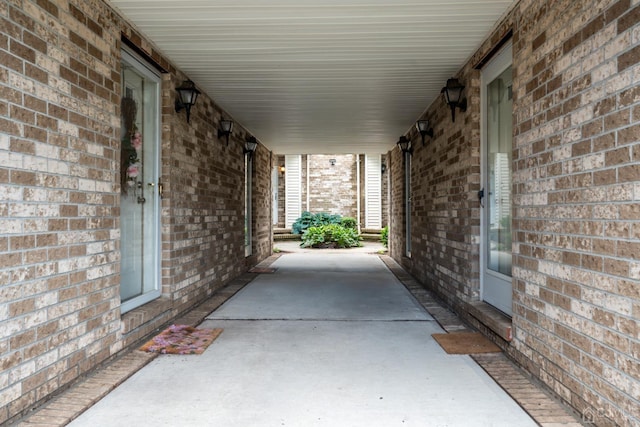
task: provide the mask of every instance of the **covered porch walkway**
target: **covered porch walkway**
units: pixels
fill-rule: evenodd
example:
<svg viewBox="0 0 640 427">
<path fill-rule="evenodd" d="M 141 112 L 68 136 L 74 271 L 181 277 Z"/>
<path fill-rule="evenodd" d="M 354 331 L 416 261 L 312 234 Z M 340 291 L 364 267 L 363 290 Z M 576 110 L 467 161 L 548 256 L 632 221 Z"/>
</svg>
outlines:
<svg viewBox="0 0 640 427">
<path fill-rule="evenodd" d="M 225 329 L 222 335 L 201 355 L 180 356 L 164 355 L 157 357 L 72 422 L 71 426 L 128 426 L 132 425 L 239 426 L 492 426 L 579 425 L 561 406 L 536 390 L 522 396 L 532 404 L 530 414 L 497 383 L 469 355 L 447 355 L 430 334 L 444 332 L 443 326 L 424 307 L 425 298 L 415 298 L 396 275 L 403 272 L 389 257 L 376 255 L 377 246 L 354 250 L 302 251 L 284 253 L 268 260 L 276 272 L 258 275 L 206 318 L 200 326 Z M 25 421 L 26 426 L 46 419 L 46 407 L 43 413 Z M 464 328 L 450 316 L 445 321 L 447 329 Z M 433 313 L 447 313 L 432 301 Z M 284 249 L 293 250 L 296 244 L 288 244 Z M 513 375 L 506 382 L 521 380 Z"/>
</svg>

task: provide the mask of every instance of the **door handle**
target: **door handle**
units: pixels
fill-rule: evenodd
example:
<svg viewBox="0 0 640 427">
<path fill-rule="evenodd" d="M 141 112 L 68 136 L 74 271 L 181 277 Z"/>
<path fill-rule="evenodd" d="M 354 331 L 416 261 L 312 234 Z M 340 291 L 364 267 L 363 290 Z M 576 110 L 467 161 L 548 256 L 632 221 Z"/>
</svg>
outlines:
<svg viewBox="0 0 640 427">
<path fill-rule="evenodd" d="M 158 182 L 157 187 L 158 185 L 158 193 L 161 200 L 163 197 L 164 186 L 163 185 L 161 182 Z M 147 185 L 152 188 L 156 186 L 156 184 L 152 182 L 149 182 Z"/>
</svg>

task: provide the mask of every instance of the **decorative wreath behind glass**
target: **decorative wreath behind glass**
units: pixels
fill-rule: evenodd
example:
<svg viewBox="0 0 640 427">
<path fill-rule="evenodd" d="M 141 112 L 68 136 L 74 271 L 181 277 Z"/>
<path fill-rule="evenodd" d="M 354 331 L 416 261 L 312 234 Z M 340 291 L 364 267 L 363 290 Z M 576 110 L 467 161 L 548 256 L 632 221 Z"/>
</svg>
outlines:
<svg viewBox="0 0 640 427">
<path fill-rule="evenodd" d="M 142 171 L 141 157 L 142 153 L 142 136 L 137 127 L 135 122 L 137 113 L 137 104 L 134 99 L 127 97 L 123 97 L 121 103 L 123 134 L 124 135 L 121 142 L 121 169 L 120 173 L 121 179 L 121 190 L 123 194 L 128 194 L 133 188 L 134 194 L 137 187 L 138 181 L 138 177 Z"/>
</svg>

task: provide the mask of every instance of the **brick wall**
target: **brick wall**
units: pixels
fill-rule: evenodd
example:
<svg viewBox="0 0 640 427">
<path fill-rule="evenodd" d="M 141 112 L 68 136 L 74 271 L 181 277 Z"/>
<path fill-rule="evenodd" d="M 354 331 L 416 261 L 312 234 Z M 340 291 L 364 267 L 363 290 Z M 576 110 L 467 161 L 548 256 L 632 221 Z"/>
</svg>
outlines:
<svg viewBox="0 0 640 427">
<path fill-rule="evenodd" d="M 480 75 L 477 69 L 509 31 L 513 31 L 514 97 L 513 203 L 514 269 L 513 342 L 504 344 L 510 355 L 595 425 L 635 425 L 640 422 L 638 408 L 640 288 L 640 267 L 636 253 L 640 246 L 639 219 L 640 92 L 637 85 L 640 80 L 640 5 L 630 1 L 560 1 L 551 2 L 518 1 L 469 61 L 456 74 L 465 85 L 470 108 L 464 113 L 457 111 L 455 124 L 440 97 L 426 110 L 436 135 L 423 148 L 413 130 L 409 131 L 415 146 L 413 161 L 412 259 L 404 258 L 403 186 L 397 148 L 390 153 L 392 194 L 390 223 L 392 255 L 468 320 L 475 321 L 467 310 L 480 296 L 479 272 L 480 212 L 476 195 L 480 187 Z"/>
<path fill-rule="evenodd" d="M 389 211 L 390 207 L 389 198 L 389 166 L 388 161 L 385 155 L 382 155 L 382 162 L 385 168 L 385 172 L 382 173 L 382 211 L 382 225 L 383 227 L 389 224 Z"/>
<path fill-rule="evenodd" d="M 253 227 L 252 231 L 253 235 L 252 244 L 252 256 L 248 261 L 249 267 L 258 263 L 258 262 L 271 255 L 273 247 L 272 206 L 271 202 L 272 196 L 272 182 L 271 173 L 276 164 L 274 157 L 264 146 L 260 145 L 253 156 L 252 217 Z"/>
<path fill-rule="evenodd" d="M 640 207 L 640 87 L 640 5 L 629 0 L 576 2 L 564 0 L 543 5 L 522 3 L 517 10 L 517 37 L 514 46 L 517 81 L 515 103 L 514 186 L 515 280 L 514 300 L 516 336 L 514 345 L 525 365 L 580 411 L 595 410 L 597 425 L 607 425 L 606 417 L 620 425 L 639 423 L 640 332 L 640 264 L 638 260 Z"/>
<path fill-rule="evenodd" d="M 111 13 L 101 2 L 0 2 L 0 92 L 0 289 L 0 423 L 8 419 L 72 380 L 95 364 L 110 356 L 120 337 L 118 240 L 119 212 L 119 118 L 116 106 L 120 95 L 118 63 L 114 60 L 120 33 Z"/>
<path fill-rule="evenodd" d="M 277 158 L 278 176 L 278 216 L 277 227 L 281 228 L 285 228 L 285 208 L 286 194 L 285 179 L 284 175 L 287 171 L 281 171 L 280 168 L 285 166 L 285 156 L 279 155 L 275 158 Z"/>
<path fill-rule="evenodd" d="M 217 131 L 221 113 L 209 99 L 203 97 L 193 109 L 191 122 L 187 124 L 182 114 L 174 117 L 172 147 L 169 154 L 171 167 L 169 179 L 168 210 L 166 214 L 171 223 L 168 236 L 170 252 L 164 260 L 170 267 L 165 271 L 164 278 L 168 285 L 177 310 L 183 310 L 244 271 L 244 193 L 237 190 L 244 188 L 244 160 L 242 152 L 243 137 L 240 130 L 235 130 L 228 147 L 225 140 L 217 140 Z M 178 79 L 173 83 L 179 85 L 182 80 Z"/>
<path fill-rule="evenodd" d="M 389 204 L 389 224 L 388 245 L 389 253 L 400 263 L 407 267 L 410 260 L 404 258 L 406 245 L 405 222 L 406 211 L 405 204 L 405 173 L 404 156 L 397 147 L 386 155 L 388 180 L 391 188 Z"/>
<path fill-rule="evenodd" d="M 238 123 L 229 147 L 215 136 L 222 111 L 207 96 L 201 96 L 192 111 L 191 123 L 174 111 L 175 89 L 186 77 L 104 3 L 97 0 L 28 0 L 0 3 L 0 196 L 0 423 L 12 418 L 195 304 L 247 268 L 244 252 L 244 199 L 237 191 L 244 183 L 242 144 L 246 133 Z M 162 205 L 162 299 L 120 316 L 120 216 L 120 63 L 121 33 L 156 65 L 164 70 L 162 85 L 162 180 L 166 186 Z M 250 261 L 258 261 L 270 253 L 270 223 L 263 208 L 270 203 L 269 153 L 261 146 L 256 156 L 254 175 L 254 256 Z"/>
<path fill-rule="evenodd" d="M 308 171 L 309 177 L 309 211 L 315 213 L 324 212 L 357 218 L 357 206 L 356 155 L 309 155 Z M 331 167 L 330 160 L 335 159 L 335 165 Z"/>
<path fill-rule="evenodd" d="M 301 182 L 302 196 L 301 211 L 309 210 L 313 213 L 326 212 L 357 218 L 357 163 L 359 156 L 361 163 L 360 175 L 361 195 L 361 224 L 364 224 L 365 213 L 364 178 L 364 156 L 352 155 L 313 155 L 301 155 L 302 169 Z M 284 211 L 286 191 L 284 175 L 279 173 L 278 188 L 278 226 L 284 228 Z M 383 194 L 383 223 L 388 220 L 387 205 L 385 200 L 387 187 L 384 183 Z M 284 156 L 281 155 L 277 157 L 277 165 L 284 165 Z M 335 165 L 331 166 L 330 159 L 335 159 Z"/>
<path fill-rule="evenodd" d="M 310 193 L 314 191 L 311 187 L 311 181 L 308 181 L 308 177 L 310 172 L 308 167 L 310 159 L 310 155 L 302 154 L 301 159 L 301 211 L 311 211 L 310 198 Z"/>
</svg>

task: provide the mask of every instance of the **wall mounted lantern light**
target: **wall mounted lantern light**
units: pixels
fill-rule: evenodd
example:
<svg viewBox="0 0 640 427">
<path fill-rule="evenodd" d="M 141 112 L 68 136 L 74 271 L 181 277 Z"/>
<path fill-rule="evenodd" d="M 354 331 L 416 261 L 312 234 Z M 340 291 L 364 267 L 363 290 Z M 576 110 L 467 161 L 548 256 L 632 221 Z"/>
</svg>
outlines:
<svg viewBox="0 0 640 427">
<path fill-rule="evenodd" d="M 179 95 L 175 102 L 175 111 L 180 112 L 183 108 L 186 110 L 186 114 L 187 122 L 189 123 L 191 107 L 195 104 L 199 94 L 201 93 L 195 86 L 194 82 L 190 80 L 187 80 L 182 83 L 182 85 L 175 88 Z"/>
<path fill-rule="evenodd" d="M 454 78 L 451 78 L 447 80 L 446 86 L 442 88 L 441 93 L 444 94 L 446 103 L 448 104 L 451 110 L 452 114 L 452 121 L 455 122 L 455 107 L 459 108 L 461 112 L 465 112 L 467 107 L 467 102 L 466 98 L 462 98 L 462 93 L 465 87 L 465 86 L 460 83 L 458 79 Z"/>
<path fill-rule="evenodd" d="M 258 143 L 255 137 L 251 136 L 246 139 L 245 145 L 243 149 L 243 153 L 248 155 L 250 159 L 255 151 L 256 151 Z"/>
<path fill-rule="evenodd" d="M 329 161 L 331 166 L 335 166 L 336 164 L 336 160 L 335 158 L 331 158 Z"/>
<path fill-rule="evenodd" d="M 279 172 L 282 174 L 284 174 L 286 169 L 285 166 L 286 165 L 283 165 L 279 166 Z"/>
<path fill-rule="evenodd" d="M 434 134 L 433 128 L 429 128 L 429 121 L 427 120 L 418 120 L 416 123 L 416 128 L 420 134 L 422 138 L 422 144 L 424 147 L 425 143 L 425 137 L 428 136 L 432 138 L 433 138 Z"/>
<path fill-rule="evenodd" d="M 222 119 L 220 122 L 220 127 L 218 130 L 218 138 L 222 138 L 222 137 L 226 136 L 227 144 L 228 146 L 229 142 L 229 137 L 232 132 L 234 123 L 232 120 L 228 120 Z"/>
<path fill-rule="evenodd" d="M 403 134 L 399 139 L 397 143 L 403 153 L 407 153 L 412 154 L 413 150 L 411 142 L 411 140 L 407 138 Z"/>
</svg>

